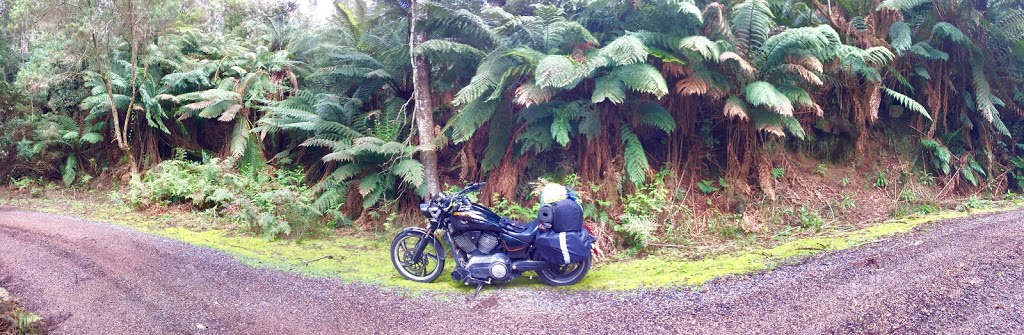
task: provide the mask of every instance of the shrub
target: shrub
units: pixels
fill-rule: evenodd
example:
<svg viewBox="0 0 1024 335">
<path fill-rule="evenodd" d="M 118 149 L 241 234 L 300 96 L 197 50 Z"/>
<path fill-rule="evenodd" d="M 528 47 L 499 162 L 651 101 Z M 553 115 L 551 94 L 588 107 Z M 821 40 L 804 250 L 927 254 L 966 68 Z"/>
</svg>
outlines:
<svg viewBox="0 0 1024 335">
<path fill-rule="evenodd" d="M 247 229 L 261 233 L 268 239 L 283 237 L 300 238 L 314 230 L 316 224 L 326 222 L 325 215 L 312 206 L 314 195 L 312 190 L 305 186 L 302 171 L 278 170 L 272 174 L 259 170 L 242 173 L 234 169 L 234 161 L 230 159 L 222 161 L 215 158 L 203 163 L 180 160 L 166 160 L 140 178 L 133 178 L 127 201 L 137 206 L 145 206 L 153 203 L 166 204 L 188 204 L 200 209 L 212 209 L 219 214 L 230 216 Z"/>
</svg>

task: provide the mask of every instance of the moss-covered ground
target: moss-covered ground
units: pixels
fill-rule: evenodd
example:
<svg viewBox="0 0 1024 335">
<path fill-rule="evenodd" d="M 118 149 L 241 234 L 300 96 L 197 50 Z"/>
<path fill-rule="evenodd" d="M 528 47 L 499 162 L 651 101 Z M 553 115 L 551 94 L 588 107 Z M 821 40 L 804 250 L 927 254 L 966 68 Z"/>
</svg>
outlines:
<svg viewBox="0 0 1024 335">
<path fill-rule="evenodd" d="M 223 219 L 210 214 L 170 210 L 159 212 L 134 210 L 128 207 L 115 205 L 96 197 L 86 199 L 49 195 L 44 199 L 6 195 L 0 197 L 0 204 L 29 210 L 82 217 L 89 220 L 107 222 L 151 234 L 222 251 L 252 266 L 296 272 L 315 277 L 327 277 L 413 292 L 470 290 L 444 275 L 434 283 L 424 284 L 405 280 L 393 269 L 388 253 L 390 233 L 366 233 L 348 234 L 341 232 L 314 239 L 269 241 L 263 238 L 237 232 Z M 898 234 L 910 231 L 923 224 L 982 213 L 1014 209 L 1024 206 L 1020 201 L 989 202 L 983 209 L 944 211 L 932 214 L 891 220 L 860 230 L 826 232 L 810 237 L 795 237 L 770 245 L 753 245 L 738 248 L 731 252 L 705 255 L 696 259 L 657 255 L 640 258 L 597 262 L 585 280 L 567 289 L 580 290 L 630 290 L 644 288 L 697 287 L 717 277 L 753 273 L 823 252 L 845 249 L 885 239 Z M 508 285 L 517 287 L 546 288 L 538 281 L 521 278 Z"/>
</svg>

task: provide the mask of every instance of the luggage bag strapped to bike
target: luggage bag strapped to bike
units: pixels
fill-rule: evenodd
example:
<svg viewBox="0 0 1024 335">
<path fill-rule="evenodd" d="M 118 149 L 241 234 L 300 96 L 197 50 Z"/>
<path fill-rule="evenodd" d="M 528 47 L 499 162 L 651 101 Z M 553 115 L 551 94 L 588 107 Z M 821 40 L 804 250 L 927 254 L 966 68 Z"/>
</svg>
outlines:
<svg viewBox="0 0 1024 335">
<path fill-rule="evenodd" d="M 538 234 L 535 241 L 535 245 L 540 259 L 550 263 L 563 265 L 585 261 L 591 257 L 591 246 L 595 239 L 583 227 L 583 216 L 582 209 L 577 202 L 571 199 L 565 199 L 542 207 L 540 214 L 540 222 L 552 228 Z"/>
</svg>

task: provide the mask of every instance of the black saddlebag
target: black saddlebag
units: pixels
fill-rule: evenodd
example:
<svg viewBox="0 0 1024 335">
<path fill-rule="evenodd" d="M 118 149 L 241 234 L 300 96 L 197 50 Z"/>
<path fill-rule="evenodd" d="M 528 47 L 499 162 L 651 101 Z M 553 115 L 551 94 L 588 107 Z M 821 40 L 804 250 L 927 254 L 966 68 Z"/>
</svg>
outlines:
<svg viewBox="0 0 1024 335">
<path fill-rule="evenodd" d="M 538 234 L 535 241 L 536 250 L 540 260 L 555 264 L 565 265 L 565 264 L 581 262 L 587 260 L 591 257 L 591 246 L 595 239 L 585 230 L 563 232 L 546 231 Z"/>
<path fill-rule="evenodd" d="M 575 201 L 571 199 L 565 199 L 554 203 L 542 205 L 538 219 L 556 232 L 573 232 L 583 230 L 583 212 L 581 206 Z"/>
</svg>

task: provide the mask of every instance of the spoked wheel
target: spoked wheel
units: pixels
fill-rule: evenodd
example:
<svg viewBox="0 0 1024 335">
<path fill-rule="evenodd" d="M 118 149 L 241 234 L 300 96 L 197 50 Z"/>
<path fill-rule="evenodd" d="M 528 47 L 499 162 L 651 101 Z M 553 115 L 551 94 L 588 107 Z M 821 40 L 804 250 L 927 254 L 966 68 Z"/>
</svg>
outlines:
<svg viewBox="0 0 1024 335">
<path fill-rule="evenodd" d="M 537 271 L 539 279 L 546 284 L 553 286 L 565 286 L 575 284 L 585 277 L 589 270 L 590 264 L 590 259 L 582 262 L 568 264 Z"/>
<path fill-rule="evenodd" d="M 439 242 L 435 239 L 422 232 L 411 231 L 409 232 L 403 232 L 396 236 L 391 246 L 391 256 L 393 264 L 398 272 L 407 279 L 419 282 L 432 282 L 440 275 L 444 268 L 444 261 L 440 256 L 444 251 Z M 421 259 L 418 262 L 413 260 L 416 246 L 423 238 L 430 238 L 423 251 Z"/>
</svg>

